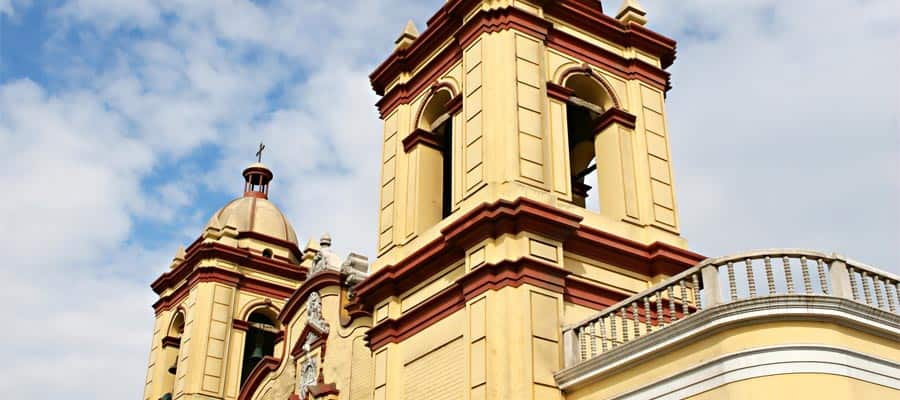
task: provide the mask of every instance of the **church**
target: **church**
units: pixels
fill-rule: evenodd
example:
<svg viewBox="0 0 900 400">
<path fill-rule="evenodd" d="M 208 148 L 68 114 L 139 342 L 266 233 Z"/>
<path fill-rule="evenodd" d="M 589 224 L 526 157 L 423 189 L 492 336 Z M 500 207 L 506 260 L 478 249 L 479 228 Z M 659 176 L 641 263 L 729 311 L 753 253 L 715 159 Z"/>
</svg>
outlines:
<svg viewBox="0 0 900 400">
<path fill-rule="evenodd" d="M 177 252 L 169 269 L 150 284 L 157 297 L 143 400 L 388 400 L 751 399 L 900 399 L 900 277 L 836 253 L 797 249 L 771 249 L 724 256 L 693 253 L 683 238 L 674 187 L 665 102 L 677 48 L 674 40 L 645 27 L 648 15 L 637 0 L 612 5 L 598 0 L 447 0 L 420 31 L 410 22 L 401 32 L 394 50 L 369 76 L 383 124 L 376 255 L 336 254 L 327 234 L 301 245 L 293 227 L 277 206 L 277 174 L 258 161 L 246 167 L 241 195 L 214 213 L 195 241 Z"/>
</svg>

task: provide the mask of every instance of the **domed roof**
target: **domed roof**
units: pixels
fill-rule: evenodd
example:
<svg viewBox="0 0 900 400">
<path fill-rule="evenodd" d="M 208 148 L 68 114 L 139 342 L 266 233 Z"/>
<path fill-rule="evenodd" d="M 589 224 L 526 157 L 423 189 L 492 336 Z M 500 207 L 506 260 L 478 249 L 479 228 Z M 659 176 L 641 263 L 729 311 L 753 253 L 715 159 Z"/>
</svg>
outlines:
<svg viewBox="0 0 900 400">
<path fill-rule="evenodd" d="M 274 175 L 267 167 L 259 162 L 256 162 L 247 167 L 243 172 L 245 182 L 243 196 L 233 200 L 223 207 L 212 216 L 204 228 L 204 232 L 211 228 L 219 230 L 226 226 L 234 226 L 239 233 L 254 232 L 298 245 L 296 233 L 287 219 L 275 204 L 268 200 L 268 194 L 269 184 Z M 261 143 L 260 150 L 259 156 L 264 147 Z"/>
<path fill-rule="evenodd" d="M 246 196 L 232 200 L 210 218 L 204 229 L 212 227 L 219 228 L 229 225 L 235 227 L 239 233 L 246 232 L 254 232 L 292 243 L 298 246 L 298 240 L 295 231 L 285 216 L 275 204 L 264 198 Z"/>
</svg>

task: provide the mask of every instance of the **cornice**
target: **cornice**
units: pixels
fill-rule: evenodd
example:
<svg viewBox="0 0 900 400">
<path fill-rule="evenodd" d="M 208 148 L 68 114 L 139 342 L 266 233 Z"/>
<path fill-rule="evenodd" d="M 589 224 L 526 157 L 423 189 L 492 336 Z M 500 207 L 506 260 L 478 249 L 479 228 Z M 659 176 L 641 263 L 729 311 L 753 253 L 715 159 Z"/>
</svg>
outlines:
<svg viewBox="0 0 900 400">
<path fill-rule="evenodd" d="M 307 271 L 305 267 L 285 261 L 269 258 L 256 254 L 245 248 L 237 248 L 214 242 L 196 242 L 189 247 L 185 259 L 171 270 L 164 273 L 151 284 L 151 288 L 158 294 L 180 283 L 196 270 L 196 266 L 204 260 L 216 258 L 237 264 L 245 268 L 249 268 L 290 280 L 301 281 L 305 279 Z M 251 237 L 256 235 L 245 235 Z"/>
<path fill-rule="evenodd" d="M 439 138 L 433 133 L 420 128 L 415 129 L 415 130 L 402 140 L 404 151 L 407 153 L 411 152 L 417 145 L 421 145 L 432 148 L 439 151 L 443 151 Z"/>
<path fill-rule="evenodd" d="M 489 290 L 499 290 L 506 287 L 519 287 L 524 283 L 562 294 L 567 301 L 599 310 L 629 297 L 626 293 L 620 293 L 586 281 L 574 278 L 570 272 L 540 260 L 526 257 L 514 261 L 505 261 L 495 264 L 482 265 L 459 279 L 450 286 L 417 305 L 396 319 L 387 319 L 373 326 L 366 334 L 368 345 L 373 351 L 389 343 L 398 343 L 420 332 L 435 323 L 464 308 L 467 301 Z"/>
<path fill-rule="evenodd" d="M 395 264 L 382 267 L 356 286 L 356 303 L 362 304 L 362 309 L 371 312 L 375 304 L 388 297 L 398 295 L 426 280 L 433 274 L 465 256 L 465 250 L 486 239 L 527 231 L 562 242 L 564 250 L 648 276 L 655 276 L 660 274 L 673 275 L 702 261 L 705 257 L 693 252 L 660 242 L 647 245 L 580 224 L 581 217 L 541 202 L 525 198 L 520 198 L 513 201 L 501 200 L 494 203 L 483 203 L 441 229 L 441 236 L 423 246 Z"/>
<path fill-rule="evenodd" d="M 152 305 L 156 313 L 170 309 L 181 302 L 187 295 L 192 287 L 201 282 L 217 282 L 249 292 L 277 299 L 287 299 L 294 292 L 293 288 L 283 286 L 269 282 L 245 276 L 236 272 L 216 267 L 199 267 L 190 272 L 185 278 L 185 282 L 174 291 L 166 296 L 162 296 Z"/>
<path fill-rule="evenodd" d="M 611 108 L 605 111 L 596 121 L 594 125 L 594 134 L 598 134 L 611 125 L 615 123 L 632 130 L 634 129 L 637 117 L 619 108 Z"/>
<path fill-rule="evenodd" d="M 515 7 L 509 7 L 479 11 L 463 24 L 462 13 L 471 9 L 479 2 L 474 0 L 450 0 L 429 21 L 428 27 L 409 48 L 396 50 L 370 74 L 370 81 L 376 94 L 383 97 L 376 103 L 382 117 L 388 115 L 400 104 L 407 103 L 433 82 L 453 64 L 461 59 L 463 49 L 483 33 L 514 29 L 531 35 L 545 41 L 547 46 L 570 55 L 582 57 L 618 76 L 629 79 L 638 79 L 663 90 L 669 89 L 669 75 L 664 69 L 671 65 L 675 57 L 675 41 L 636 24 L 623 24 L 614 18 L 604 15 L 598 3 L 590 4 L 577 0 L 565 0 L 546 2 L 544 14 L 581 30 L 613 42 L 623 47 L 633 47 L 661 59 L 661 68 L 636 59 L 627 59 L 555 28 L 552 22 Z M 391 85 L 402 73 L 418 70 L 407 82 Z"/>
</svg>

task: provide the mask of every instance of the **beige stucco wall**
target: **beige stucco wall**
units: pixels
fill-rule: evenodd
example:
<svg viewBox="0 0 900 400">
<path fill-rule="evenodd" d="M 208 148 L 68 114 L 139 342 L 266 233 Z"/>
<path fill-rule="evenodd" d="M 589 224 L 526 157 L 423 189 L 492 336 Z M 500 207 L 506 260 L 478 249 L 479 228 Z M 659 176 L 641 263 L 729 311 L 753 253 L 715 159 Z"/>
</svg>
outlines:
<svg viewBox="0 0 900 400">
<path fill-rule="evenodd" d="M 897 390 L 847 377 L 834 375 L 802 373 L 804 374 L 786 374 L 761 377 L 734 382 L 725 385 L 689 398 L 691 400 L 741 400 L 764 399 L 768 400 L 795 399 L 845 400 L 856 399 L 888 399 L 895 398 L 900 394 Z"/>
</svg>

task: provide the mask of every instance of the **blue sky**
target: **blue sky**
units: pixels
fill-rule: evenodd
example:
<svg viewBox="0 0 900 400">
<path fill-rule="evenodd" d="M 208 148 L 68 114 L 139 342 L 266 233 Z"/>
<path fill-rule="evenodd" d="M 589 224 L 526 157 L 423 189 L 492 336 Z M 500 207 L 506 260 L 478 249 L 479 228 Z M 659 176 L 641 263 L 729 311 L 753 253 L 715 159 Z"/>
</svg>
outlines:
<svg viewBox="0 0 900 400">
<path fill-rule="evenodd" d="M 407 18 L 424 30 L 424 21 L 444 1 L 350 0 L 339 2 L 319 0 L 220 1 L 204 0 L 0 0 L 0 156 L 7 195 L 0 197 L 0 246 L 7 258 L 0 270 L 3 315 L 18 322 L 1 334 L 0 392 L 16 398 L 132 399 L 141 393 L 152 319 L 150 281 L 165 270 L 177 247 L 195 240 L 207 218 L 241 190 L 240 170 L 254 158 L 255 146 L 263 139 L 268 147 L 264 160 L 276 173 L 271 196 L 289 216 L 302 241 L 330 231 L 338 250 L 374 254 L 380 126 L 366 75 L 389 53 Z M 767 0 L 687 0 L 678 2 L 645 0 L 651 27 L 680 41 L 667 104 L 681 224 L 693 249 L 711 256 L 764 247 L 805 247 L 837 252 L 900 273 L 900 122 L 900 54 L 900 12 L 894 0 L 794 2 Z M 606 1 L 608 14 L 620 4 Z"/>
</svg>

